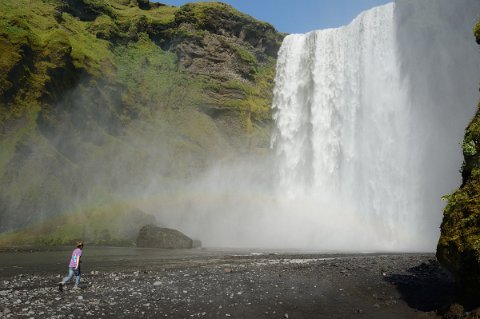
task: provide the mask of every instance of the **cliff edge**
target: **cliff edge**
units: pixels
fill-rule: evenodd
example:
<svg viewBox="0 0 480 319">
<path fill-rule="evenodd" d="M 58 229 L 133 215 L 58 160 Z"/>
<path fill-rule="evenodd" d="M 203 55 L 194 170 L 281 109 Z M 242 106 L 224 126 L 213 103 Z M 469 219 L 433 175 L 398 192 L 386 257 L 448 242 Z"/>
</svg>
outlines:
<svg viewBox="0 0 480 319">
<path fill-rule="evenodd" d="M 183 181 L 190 180 L 219 160 L 228 161 L 244 154 L 268 154 L 271 124 L 270 110 L 277 52 L 284 36 L 267 23 L 259 21 L 223 3 L 194 3 L 176 7 L 140 0 L 4 0 L 0 5 L 0 166 L 0 233 L 67 214 L 77 213 L 87 207 L 92 208 L 150 192 L 173 188 Z"/>
<path fill-rule="evenodd" d="M 462 186 L 452 194 L 444 197 L 448 200 L 441 228 L 441 235 L 437 248 L 437 257 L 441 263 L 456 276 L 460 283 L 470 291 L 478 294 L 480 286 L 480 108 L 467 127 L 463 144 L 464 163 L 462 167 Z M 480 21 L 474 30 L 477 43 L 480 44 Z"/>
</svg>

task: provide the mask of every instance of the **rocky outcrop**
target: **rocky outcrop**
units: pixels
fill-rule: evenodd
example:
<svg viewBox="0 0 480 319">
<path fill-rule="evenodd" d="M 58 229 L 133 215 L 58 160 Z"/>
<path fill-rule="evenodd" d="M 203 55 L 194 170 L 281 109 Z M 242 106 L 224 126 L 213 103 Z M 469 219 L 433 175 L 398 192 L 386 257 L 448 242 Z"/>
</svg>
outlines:
<svg viewBox="0 0 480 319">
<path fill-rule="evenodd" d="M 230 6 L 222 3 L 198 4 L 191 3 L 181 7 L 175 14 L 174 24 L 176 28 L 164 34 L 170 34 L 170 49 L 175 51 L 179 59 L 179 64 L 184 68 L 194 73 L 205 74 L 221 78 L 232 79 L 241 79 L 253 81 L 259 61 L 264 62 L 271 58 L 275 58 L 281 44 L 282 36 L 270 24 L 254 20 L 250 17 L 240 13 Z"/>
<path fill-rule="evenodd" d="M 136 241 L 137 247 L 148 248 L 180 249 L 188 249 L 194 247 L 194 241 L 179 231 L 174 229 L 162 228 L 152 225 L 146 225 L 140 229 L 138 236 Z"/>
<path fill-rule="evenodd" d="M 219 159 L 253 153 L 265 154 L 269 146 L 271 123 L 271 105 L 276 54 L 283 36 L 270 25 L 244 14 L 225 4 L 203 2 L 174 7 L 141 0 L 62 0 L 38 1 L 33 5 L 21 5 L 15 0 L 0 1 L 0 190 L 0 232 L 9 231 L 50 219 L 107 201 L 114 202 L 132 194 L 141 194 L 153 184 L 167 188 L 171 184 L 191 178 Z"/>
<path fill-rule="evenodd" d="M 469 293 L 480 294 L 480 108 L 467 128 L 463 144 L 464 163 L 462 169 L 462 186 L 452 194 L 446 197 L 448 203 L 445 209 L 443 221 L 441 227 L 441 236 L 438 243 L 437 252 L 437 257 L 442 264 L 453 273 Z M 480 45 L 480 22 L 473 31 L 477 41 Z"/>
</svg>

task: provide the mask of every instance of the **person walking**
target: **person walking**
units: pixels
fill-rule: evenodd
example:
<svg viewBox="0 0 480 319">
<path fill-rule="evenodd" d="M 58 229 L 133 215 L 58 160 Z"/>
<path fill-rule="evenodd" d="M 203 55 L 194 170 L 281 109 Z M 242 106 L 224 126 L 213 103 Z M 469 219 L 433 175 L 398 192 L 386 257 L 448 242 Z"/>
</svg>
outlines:
<svg viewBox="0 0 480 319">
<path fill-rule="evenodd" d="M 62 291 L 64 286 L 73 276 L 75 274 L 76 277 L 75 282 L 74 289 L 79 289 L 79 285 L 81 276 L 81 270 L 80 266 L 83 249 L 84 244 L 83 241 L 79 241 L 76 246 L 76 249 L 73 250 L 69 265 L 69 271 L 67 277 L 64 278 L 58 285 L 59 290 Z"/>
</svg>

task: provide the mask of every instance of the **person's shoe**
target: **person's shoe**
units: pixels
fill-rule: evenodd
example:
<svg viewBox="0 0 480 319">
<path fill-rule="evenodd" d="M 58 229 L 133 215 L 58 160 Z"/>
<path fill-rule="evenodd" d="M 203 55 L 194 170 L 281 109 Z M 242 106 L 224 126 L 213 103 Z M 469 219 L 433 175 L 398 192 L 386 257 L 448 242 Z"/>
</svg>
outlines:
<svg viewBox="0 0 480 319">
<path fill-rule="evenodd" d="M 63 282 L 59 282 L 58 285 L 58 289 L 60 292 L 63 291 L 63 284 L 64 286 Z"/>
<path fill-rule="evenodd" d="M 80 288 L 80 287 L 76 285 L 72 288 L 75 290 L 81 289 Z"/>
</svg>

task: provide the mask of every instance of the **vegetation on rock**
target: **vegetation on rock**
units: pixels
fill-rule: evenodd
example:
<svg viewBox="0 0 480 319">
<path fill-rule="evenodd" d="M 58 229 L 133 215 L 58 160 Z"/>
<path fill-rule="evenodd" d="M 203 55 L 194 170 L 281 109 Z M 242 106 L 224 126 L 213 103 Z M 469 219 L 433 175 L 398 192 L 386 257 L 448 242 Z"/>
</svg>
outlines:
<svg viewBox="0 0 480 319">
<path fill-rule="evenodd" d="M 480 22 L 478 22 L 474 29 L 474 34 L 477 42 L 480 46 Z"/>
<path fill-rule="evenodd" d="M 270 111 L 276 54 L 283 37 L 272 26 L 241 13 L 230 6 L 219 3 L 193 3 L 178 8 L 141 0 L 44 0 L 40 1 L 6 0 L 0 3 L 0 214 L 0 233 L 75 211 L 89 203 L 122 200 L 126 195 L 134 197 L 149 191 L 172 187 L 179 181 L 190 178 L 207 167 L 213 160 L 268 148 L 271 123 Z M 58 243 L 66 243 L 71 239 L 66 237 Z"/>
<path fill-rule="evenodd" d="M 139 230 L 146 224 L 156 223 L 154 217 L 128 205 L 122 205 L 119 204 L 111 206 L 92 207 L 81 211 L 66 215 L 62 215 L 50 220 L 30 226 L 12 233 L 6 233 L 0 234 L 0 246 L 32 245 L 37 246 L 66 245 L 73 245 L 80 240 L 86 241 L 90 245 L 103 245 L 130 246 L 135 244 L 136 238 Z"/>
<path fill-rule="evenodd" d="M 444 212 L 444 216 L 441 228 L 441 235 L 437 249 L 437 259 L 457 277 L 464 287 L 473 292 L 478 293 L 480 286 L 480 156 L 479 152 L 480 142 L 480 103 L 476 114 L 466 129 L 463 147 L 464 163 L 462 169 L 462 177 L 463 181 L 461 187 L 451 195 L 445 196 L 448 202 Z M 480 44 L 480 21 L 473 30 L 477 43 Z"/>
</svg>

